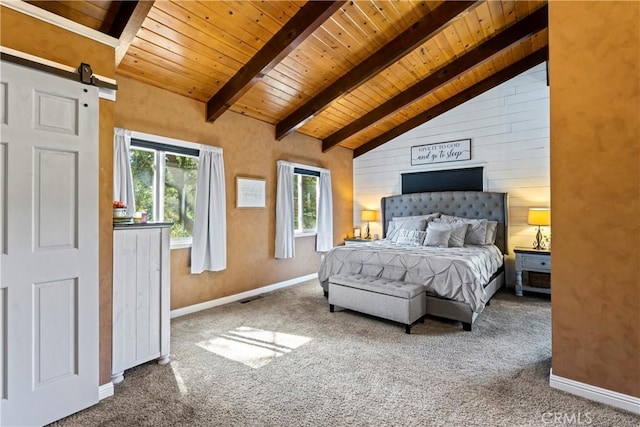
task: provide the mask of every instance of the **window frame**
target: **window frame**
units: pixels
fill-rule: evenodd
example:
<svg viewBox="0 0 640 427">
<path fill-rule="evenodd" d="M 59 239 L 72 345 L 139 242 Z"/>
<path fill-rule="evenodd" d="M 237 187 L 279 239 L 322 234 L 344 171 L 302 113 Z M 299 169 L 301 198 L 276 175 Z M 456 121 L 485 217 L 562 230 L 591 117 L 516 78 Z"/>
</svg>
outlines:
<svg viewBox="0 0 640 427">
<path fill-rule="evenodd" d="M 304 176 L 312 176 L 317 178 L 316 183 L 316 225 L 315 229 L 306 231 L 301 229 L 294 229 L 294 237 L 317 236 L 317 220 L 318 206 L 320 193 L 319 189 L 320 185 L 320 171 L 311 167 L 301 165 L 294 167 L 294 186 L 296 180 L 295 175 Z M 298 223 L 300 227 L 303 222 L 302 211 L 302 178 L 298 180 Z M 294 211 L 295 213 L 295 206 Z"/>
<path fill-rule="evenodd" d="M 198 158 L 201 144 L 162 136 L 132 131 L 130 148 L 150 151 L 154 151 L 154 165 L 158 165 L 164 158 L 164 153 L 168 152 L 172 154 L 185 155 L 193 156 Z M 164 191 L 159 190 L 164 188 L 165 168 L 161 167 L 156 170 L 153 190 L 154 196 L 154 203 L 153 207 L 154 211 L 159 213 L 158 217 L 155 221 L 164 221 L 164 208 L 160 210 L 159 206 L 164 206 Z M 170 249 L 179 249 L 192 247 L 193 237 L 182 237 L 174 238 L 173 236 L 170 240 Z M 161 160 L 159 156 L 163 157 Z"/>
</svg>

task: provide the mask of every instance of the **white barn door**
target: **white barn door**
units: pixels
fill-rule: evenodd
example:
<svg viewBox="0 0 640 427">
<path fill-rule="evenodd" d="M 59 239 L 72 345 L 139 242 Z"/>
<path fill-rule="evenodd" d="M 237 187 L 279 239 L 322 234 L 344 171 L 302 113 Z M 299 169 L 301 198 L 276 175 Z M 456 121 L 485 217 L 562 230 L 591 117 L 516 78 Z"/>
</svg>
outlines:
<svg viewBox="0 0 640 427">
<path fill-rule="evenodd" d="M 0 62 L 0 344 L 0 426 L 43 425 L 95 404 L 98 400 L 98 99 L 98 89 L 7 62 Z"/>
</svg>

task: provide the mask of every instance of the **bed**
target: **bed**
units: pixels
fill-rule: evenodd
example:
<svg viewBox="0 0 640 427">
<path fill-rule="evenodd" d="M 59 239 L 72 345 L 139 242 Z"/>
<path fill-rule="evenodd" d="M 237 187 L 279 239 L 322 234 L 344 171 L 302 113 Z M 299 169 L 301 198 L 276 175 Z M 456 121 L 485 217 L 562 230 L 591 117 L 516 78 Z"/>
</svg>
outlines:
<svg viewBox="0 0 640 427">
<path fill-rule="evenodd" d="M 338 246 L 327 253 L 322 262 L 318 274 L 321 285 L 327 296 L 329 276 L 346 272 L 386 278 L 424 285 L 426 290 L 426 314 L 459 321 L 465 330 L 471 330 L 472 325 L 491 298 L 504 283 L 504 256 L 507 252 L 507 219 L 508 197 L 506 193 L 475 191 L 440 191 L 406 194 L 381 198 L 383 233 L 387 236 L 389 221 L 395 217 L 406 217 L 426 215 L 437 212 L 446 215 L 471 219 L 484 219 L 497 222 L 494 245 L 477 246 L 469 245 L 453 248 L 411 247 L 388 243 L 384 240 L 360 245 Z"/>
</svg>

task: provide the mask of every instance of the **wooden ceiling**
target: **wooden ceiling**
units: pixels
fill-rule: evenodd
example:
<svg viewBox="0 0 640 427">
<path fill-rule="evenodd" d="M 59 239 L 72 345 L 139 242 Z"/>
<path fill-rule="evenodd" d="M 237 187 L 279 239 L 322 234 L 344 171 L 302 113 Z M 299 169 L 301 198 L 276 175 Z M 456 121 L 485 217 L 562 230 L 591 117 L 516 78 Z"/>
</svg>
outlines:
<svg viewBox="0 0 640 427">
<path fill-rule="evenodd" d="M 414 1 L 410 0 L 296 1 L 217 1 L 28 1 L 34 5 L 120 39 L 116 60 L 118 73 L 207 103 L 207 113 L 203 120 L 213 121 L 228 109 L 275 125 L 277 140 L 295 131 L 323 140 L 324 151 L 339 145 L 354 150 L 354 156 L 358 156 L 546 60 L 548 42 L 546 1 Z"/>
</svg>

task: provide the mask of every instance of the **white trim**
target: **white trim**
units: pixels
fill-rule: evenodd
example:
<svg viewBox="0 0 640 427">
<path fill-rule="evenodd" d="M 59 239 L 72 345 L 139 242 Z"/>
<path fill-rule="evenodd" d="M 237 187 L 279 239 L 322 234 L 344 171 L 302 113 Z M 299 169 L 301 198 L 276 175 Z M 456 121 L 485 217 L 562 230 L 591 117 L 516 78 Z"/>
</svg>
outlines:
<svg viewBox="0 0 640 427">
<path fill-rule="evenodd" d="M 131 130 L 131 136 L 132 138 L 146 141 L 153 142 L 181 147 L 186 148 L 198 150 L 202 149 L 202 144 L 172 138 L 158 135 L 135 131 Z M 217 146 L 212 148 L 218 148 Z"/>
<path fill-rule="evenodd" d="M 20 0 L 1 0 L 0 4 L 14 10 L 69 31 L 109 46 L 115 48 L 119 47 L 120 43 L 118 39 L 55 14 L 46 10 Z"/>
<path fill-rule="evenodd" d="M 110 382 L 99 386 L 99 400 L 102 400 L 106 398 L 110 397 L 114 395 L 114 386 L 113 382 Z"/>
<path fill-rule="evenodd" d="M 20 51 L 4 46 L 0 46 L 0 52 L 4 53 L 21 58 L 29 61 L 38 63 L 47 66 L 59 69 L 64 71 L 71 72 L 77 72 L 77 69 L 67 65 L 53 61 Z M 101 81 L 115 85 L 117 84 L 116 80 L 99 74 L 93 73 L 93 75 Z M 0 0 L 1 3 L 5 0 Z"/>
<path fill-rule="evenodd" d="M 171 250 L 176 249 L 180 249 L 191 248 L 192 246 L 192 238 L 188 238 L 189 239 L 187 242 L 187 238 L 178 238 L 178 239 L 179 240 L 174 242 L 174 239 L 171 239 L 170 248 Z"/>
<path fill-rule="evenodd" d="M 549 383 L 551 387 L 579 396 L 595 401 L 609 405 L 640 415 L 640 398 L 620 393 L 584 383 L 554 375 L 551 368 Z"/>
<path fill-rule="evenodd" d="M 310 280 L 318 277 L 317 273 L 313 273 L 308 275 L 302 276 L 251 290 L 205 302 L 177 309 L 171 311 L 171 319 L 226 304 L 242 300 L 268 292 L 278 289 L 290 286 Z"/>
<path fill-rule="evenodd" d="M 104 88 L 100 87 L 99 90 L 99 96 L 100 98 L 116 102 L 116 90 L 112 89 Z"/>
</svg>

